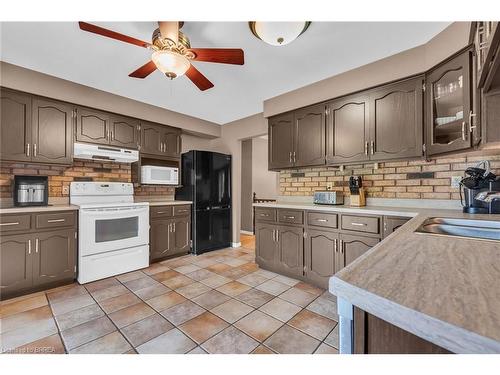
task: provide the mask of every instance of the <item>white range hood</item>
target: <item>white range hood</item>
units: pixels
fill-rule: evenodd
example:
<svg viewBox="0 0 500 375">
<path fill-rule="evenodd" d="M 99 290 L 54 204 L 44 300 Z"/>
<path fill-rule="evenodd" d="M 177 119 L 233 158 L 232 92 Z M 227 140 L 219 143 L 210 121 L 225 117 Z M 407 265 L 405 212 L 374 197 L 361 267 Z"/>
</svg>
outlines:
<svg viewBox="0 0 500 375">
<path fill-rule="evenodd" d="M 106 161 L 124 163 L 130 163 L 137 162 L 139 158 L 139 154 L 137 150 L 132 150 L 102 145 L 95 145 L 80 143 L 74 143 L 74 158 L 101 161 Z"/>
</svg>

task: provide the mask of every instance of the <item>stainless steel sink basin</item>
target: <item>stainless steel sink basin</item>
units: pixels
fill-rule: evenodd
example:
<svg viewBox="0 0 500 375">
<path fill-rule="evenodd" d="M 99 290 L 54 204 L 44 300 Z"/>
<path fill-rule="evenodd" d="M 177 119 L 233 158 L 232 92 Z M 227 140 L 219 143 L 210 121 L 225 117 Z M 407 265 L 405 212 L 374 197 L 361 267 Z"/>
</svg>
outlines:
<svg viewBox="0 0 500 375">
<path fill-rule="evenodd" d="M 425 220 L 415 231 L 416 232 L 440 235 L 488 240 L 500 241 L 500 221 L 479 220 L 471 219 L 442 218 L 438 217 L 433 217 Z"/>
</svg>

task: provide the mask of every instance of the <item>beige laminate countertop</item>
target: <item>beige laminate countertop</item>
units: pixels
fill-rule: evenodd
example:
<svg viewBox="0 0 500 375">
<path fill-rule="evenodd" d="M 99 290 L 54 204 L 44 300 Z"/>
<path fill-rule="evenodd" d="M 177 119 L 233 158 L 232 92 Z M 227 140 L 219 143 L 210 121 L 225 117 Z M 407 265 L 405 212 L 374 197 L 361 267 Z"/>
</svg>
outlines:
<svg viewBox="0 0 500 375">
<path fill-rule="evenodd" d="M 42 206 L 19 207 L 11 206 L 6 206 L 0 207 L 0 214 L 14 214 L 46 212 L 59 211 L 78 210 L 79 208 L 78 206 L 69 204 L 52 204 L 54 205 Z"/>
<path fill-rule="evenodd" d="M 343 206 L 319 207 L 313 204 L 263 203 L 255 206 L 299 209 L 404 216 L 405 212 L 414 218 L 330 279 L 330 291 L 339 297 L 364 310 L 405 330 L 456 353 L 500 353 L 500 242 L 426 234 L 414 232 L 424 220 L 430 217 L 447 217 L 494 220 L 500 222 L 500 215 L 472 215 L 456 210 L 380 207 L 351 208 Z"/>
</svg>

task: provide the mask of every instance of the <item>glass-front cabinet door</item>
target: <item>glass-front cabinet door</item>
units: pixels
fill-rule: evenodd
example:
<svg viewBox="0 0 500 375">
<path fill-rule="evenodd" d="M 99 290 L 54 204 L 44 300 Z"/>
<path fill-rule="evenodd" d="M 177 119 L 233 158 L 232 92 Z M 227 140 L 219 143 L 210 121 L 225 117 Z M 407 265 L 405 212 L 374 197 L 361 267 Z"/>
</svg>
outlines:
<svg viewBox="0 0 500 375">
<path fill-rule="evenodd" d="M 455 58 L 439 66 L 428 74 L 426 86 L 427 107 L 426 125 L 427 151 L 429 155 L 464 149 L 471 147 L 471 121 L 473 115 L 471 111 L 471 76 L 470 51 L 466 51 Z"/>
</svg>

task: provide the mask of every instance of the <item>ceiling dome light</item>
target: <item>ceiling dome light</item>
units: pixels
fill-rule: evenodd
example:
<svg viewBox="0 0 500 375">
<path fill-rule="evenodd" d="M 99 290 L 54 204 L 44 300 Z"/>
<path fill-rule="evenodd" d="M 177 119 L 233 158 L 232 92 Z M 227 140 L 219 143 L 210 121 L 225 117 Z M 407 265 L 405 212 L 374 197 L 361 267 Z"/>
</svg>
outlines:
<svg viewBox="0 0 500 375">
<path fill-rule="evenodd" d="M 168 50 L 161 50 L 155 51 L 152 55 L 152 60 L 159 70 L 172 79 L 184 75 L 191 65 L 188 59 L 184 56 L 176 52 Z"/>
<path fill-rule="evenodd" d="M 307 30 L 311 22 L 307 21 L 299 22 L 263 22 L 253 21 L 248 23 L 252 32 L 256 37 L 269 44 L 275 46 L 282 46 L 290 43 Z"/>
</svg>

